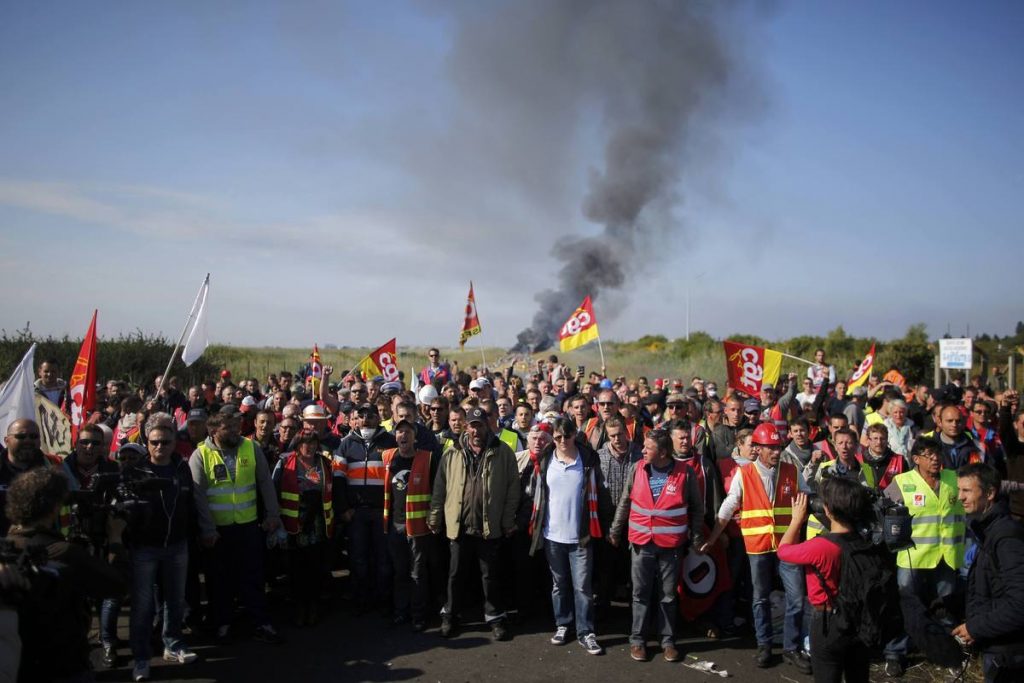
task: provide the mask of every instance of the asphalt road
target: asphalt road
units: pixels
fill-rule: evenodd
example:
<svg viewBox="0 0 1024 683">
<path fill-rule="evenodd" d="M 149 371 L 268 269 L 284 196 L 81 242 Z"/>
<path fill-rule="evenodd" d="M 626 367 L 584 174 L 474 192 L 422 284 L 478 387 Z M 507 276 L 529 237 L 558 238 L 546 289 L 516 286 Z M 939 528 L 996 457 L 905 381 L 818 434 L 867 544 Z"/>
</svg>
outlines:
<svg viewBox="0 0 1024 683">
<path fill-rule="evenodd" d="M 716 681 L 720 678 L 663 661 L 655 640 L 649 644 L 650 662 L 633 662 L 628 653 L 629 610 L 625 604 L 614 606 L 598 623 L 600 643 L 607 649 L 604 656 L 587 655 L 575 641 L 557 648 L 548 642 L 554 627 L 549 619 L 539 618 L 511 625 L 512 640 L 494 643 L 483 621 L 463 624 L 457 637 L 446 641 L 438 635 L 437 624 L 418 635 L 405 626 L 392 627 L 384 616 L 356 616 L 344 606 L 325 616 L 316 627 L 291 627 L 282 615 L 282 632 L 288 640 L 284 645 L 268 645 L 241 638 L 227 645 L 215 644 L 211 638 L 198 635 L 187 639 L 201 660 L 188 666 L 152 660 L 153 681 L 302 681 L 307 683 L 349 681 L 437 681 L 442 682 L 513 681 L 520 683 L 539 681 L 663 681 L 677 676 L 689 681 Z M 724 641 L 709 640 L 692 630 L 679 639 L 680 651 L 692 661 L 709 660 L 738 680 L 755 682 L 782 681 L 797 683 L 813 680 L 779 660 L 772 669 L 758 669 L 753 664 L 754 642 L 750 636 Z M 951 680 L 943 671 L 918 663 L 904 680 L 910 682 Z M 124 647 L 122 667 L 108 672 L 97 667 L 99 681 L 130 680 L 130 659 Z M 886 680 L 879 667 L 874 666 L 871 680 Z M 122 637 L 127 637 L 127 619 L 122 619 Z"/>
</svg>

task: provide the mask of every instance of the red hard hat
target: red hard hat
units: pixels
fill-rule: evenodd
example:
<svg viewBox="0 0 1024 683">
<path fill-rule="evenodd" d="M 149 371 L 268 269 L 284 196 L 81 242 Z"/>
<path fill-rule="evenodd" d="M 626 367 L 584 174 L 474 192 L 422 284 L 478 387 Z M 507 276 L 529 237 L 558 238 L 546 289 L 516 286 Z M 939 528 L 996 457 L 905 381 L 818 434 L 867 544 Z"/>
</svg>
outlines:
<svg viewBox="0 0 1024 683">
<path fill-rule="evenodd" d="M 782 439 L 776 427 L 770 423 L 761 423 L 753 430 L 752 441 L 753 444 L 770 446 L 782 446 Z"/>
<path fill-rule="evenodd" d="M 220 374 L 221 378 L 226 379 L 230 378 L 231 377 L 231 373 L 229 370 L 225 369 Z"/>
</svg>

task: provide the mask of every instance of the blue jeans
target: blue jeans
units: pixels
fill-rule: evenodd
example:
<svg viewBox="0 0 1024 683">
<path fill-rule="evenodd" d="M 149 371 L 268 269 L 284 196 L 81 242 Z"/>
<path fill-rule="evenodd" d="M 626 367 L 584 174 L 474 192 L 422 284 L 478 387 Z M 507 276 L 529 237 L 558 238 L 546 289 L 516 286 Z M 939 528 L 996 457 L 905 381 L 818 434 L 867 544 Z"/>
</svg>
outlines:
<svg viewBox="0 0 1024 683">
<path fill-rule="evenodd" d="M 561 543 L 545 540 L 545 554 L 552 574 L 552 601 L 556 626 L 570 626 L 575 622 L 575 628 L 578 639 L 594 632 L 592 579 L 593 569 L 593 546 L 589 544 L 585 546 Z"/>
<path fill-rule="evenodd" d="M 100 610 L 100 639 L 103 646 L 108 647 L 114 646 L 118 642 L 117 631 L 117 622 L 122 604 L 122 600 L 118 598 L 107 598 L 102 600 Z"/>
<path fill-rule="evenodd" d="M 801 650 L 805 633 L 803 626 L 805 583 L 804 574 L 800 566 L 785 562 L 780 562 L 775 552 L 760 554 L 748 554 L 753 589 L 752 608 L 756 637 L 759 646 L 771 645 L 773 638 L 770 598 L 775 573 L 777 572 L 782 582 L 785 594 L 785 608 L 783 642 L 783 648 L 786 652 Z"/>
<path fill-rule="evenodd" d="M 184 598 L 188 561 L 187 543 L 183 541 L 167 547 L 142 546 L 134 549 L 132 554 L 133 566 L 132 601 L 129 632 L 133 657 L 138 662 L 147 662 L 151 659 L 150 636 L 152 630 L 155 605 L 154 585 L 158 583 L 163 601 L 163 640 L 165 649 L 176 650 L 183 646 L 181 630 L 184 611 Z"/>
<path fill-rule="evenodd" d="M 937 599 L 947 598 L 956 593 L 958 584 L 958 573 L 942 561 L 933 569 L 908 569 L 897 566 L 897 580 L 900 596 L 915 596 L 927 606 Z M 884 654 L 887 659 L 901 659 L 905 657 L 911 645 L 909 636 L 904 634 L 886 644 Z M 949 623 L 949 629 L 953 628 L 955 624 Z"/>
</svg>

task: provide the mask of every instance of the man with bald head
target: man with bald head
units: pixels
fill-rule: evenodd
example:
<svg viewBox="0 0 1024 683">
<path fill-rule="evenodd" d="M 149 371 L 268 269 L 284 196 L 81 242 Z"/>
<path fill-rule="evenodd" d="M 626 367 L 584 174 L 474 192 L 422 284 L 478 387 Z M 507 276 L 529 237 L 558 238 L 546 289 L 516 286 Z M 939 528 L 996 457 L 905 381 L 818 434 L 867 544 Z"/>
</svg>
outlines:
<svg viewBox="0 0 1024 683">
<path fill-rule="evenodd" d="M 62 462 L 59 457 L 42 453 L 40 446 L 40 431 L 36 423 L 29 419 L 17 419 L 10 424 L 4 438 L 4 448 L 0 456 L 0 536 L 6 536 L 10 525 L 4 511 L 7 491 L 10 485 L 18 476 L 36 467 L 47 466 L 57 468 L 62 471 Z"/>
<path fill-rule="evenodd" d="M 635 417 L 623 417 L 620 412 L 621 400 L 613 389 L 603 389 L 598 394 L 596 405 L 597 416 L 589 419 L 585 422 L 582 431 L 583 436 L 595 450 L 599 450 L 608 442 L 608 438 L 604 422 L 615 415 L 623 419 L 628 441 L 642 445 L 645 431 Z"/>
</svg>

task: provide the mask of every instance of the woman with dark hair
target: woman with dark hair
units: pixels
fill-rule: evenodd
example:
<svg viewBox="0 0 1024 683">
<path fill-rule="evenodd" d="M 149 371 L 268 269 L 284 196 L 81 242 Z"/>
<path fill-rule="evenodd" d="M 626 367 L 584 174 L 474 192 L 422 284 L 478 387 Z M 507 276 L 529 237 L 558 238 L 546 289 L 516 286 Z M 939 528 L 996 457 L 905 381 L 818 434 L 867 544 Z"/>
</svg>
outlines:
<svg viewBox="0 0 1024 683">
<path fill-rule="evenodd" d="M 552 574 L 552 598 L 556 627 L 551 643 L 555 645 L 565 645 L 570 625 L 574 625 L 577 640 L 589 654 L 601 655 L 605 651 L 597 642 L 594 629 L 594 606 L 592 584 L 594 561 L 593 538 L 602 538 L 601 516 L 607 520 L 611 505 L 604 485 L 598 454 L 586 444 L 575 439 L 577 429 L 574 420 L 558 416 L 552 421 L 551 430 L 554 443 L 542 452 L 535 465 L 531 488 L 533 492 L 533 509 L 529 532 L 532 538 L 530 554 L 535 554 L 542 545 Z"/>
<path fill-rule="evenodd" d="M 288 536 L 289 574 L 296 625 L 315 624 L 318 618 L 317 604 L 321 590 L 321 584 L 329 556 L 329 543 L 334 531 L 334 510 L 332 497 L 333 479 L 330 459 L 321 452 L 319 435 L 305 432 L 294 438 L 295 450 L 282 455 L 273 473 L 273 479 L 278 495 L 283 526 Z"/>
</svg>

